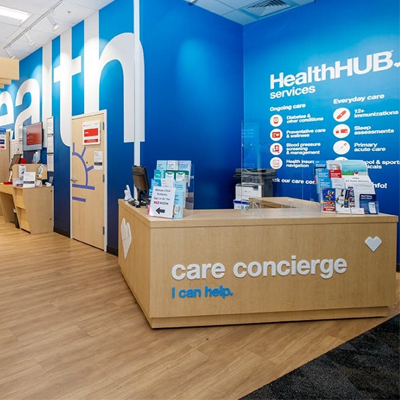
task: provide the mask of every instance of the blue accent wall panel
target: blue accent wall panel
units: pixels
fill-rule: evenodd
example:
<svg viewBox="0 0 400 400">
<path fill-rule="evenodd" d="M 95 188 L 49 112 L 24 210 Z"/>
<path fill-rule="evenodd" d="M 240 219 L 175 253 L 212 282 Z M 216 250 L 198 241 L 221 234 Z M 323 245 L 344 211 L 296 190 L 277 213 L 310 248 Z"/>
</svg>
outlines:
<svg viewBox="0 0 400 400">
<path fill-rule="evenodd" d="M 316 198 L 311 161 L 341 158 L 365 160 L 369 165 L 369 175 L 375 184 L 381 212 L 399 215 L 400 137 L 400 117 L 399 113 L 400 95 L 400 56 L 399 1 L 383 0 L 378 4 L 361 0 L 321 0 L 244 27 L 244 97 L 245 121 L 257 123 L 260 131 L 258 159 L 247 160 L 269 169 L 275 158 L 278 180 L 275 186 L 276 195 L 302 197 L 307 199 Z M 282 138 L 278 141 L 272 140 L 272 131 L 282 130 Z M 274 116 L 283 120 L 275 125 L 272 120 Z M 273 147 L 274 143 L 282 146 Z"/>
<path fill-rule="evenodd" d="M 130 76 L 123 76 L 122 68 L 120 62 L 115 60 L 108 63 L 102 71 L 100 82 L 100 110 L 107 110 L 107 118 L 108 186 L 108 247 L 118 248 L 118 199 L 123 198 L 125 185 L 133 186 L 132 172 L 133 158 L 133 143 L 124 143 L 124 105 L 123 101 L 124 91 L 124 79 L 134 79 Z M 116 36 L 125 32 L 133 32 L 133 2 L 129 0 L 118 0 L 99 11 L 99 26 L 100 56 L 108 43 Z"/>
<path fill-rule="evenodd" d="M 107 110 L 108 174 L 108 245 L 113 248 L 118 248 L 118 199 L 123 198 L 124 194 L 125 185 L 129 184 L 132 189 L 133 183 L 132 176 L 133 154 L 133 143 L 123 143 L 123 119 L 124 115 L 123 98 L 123 77 L 121 65 L 118 61 L 112 61 L 105 66 L 102 75 L 100 89 L 100 109 Z"/>
<path fill-rule="evenodd" d="M 65 145 L 62 141 L 60 133 L 60 82 L 55 82 L 52 78 L 52 110 L 54 121 L 54 145 L 55 151 L 54 156 L 55 172 L 53 173 L 54 179 L 54 224 L 55 228 L 66 232 L 70 231 L 70 148 Z M 52 41 L 52 56 L 53 76 L 54 74 L 54 68 L 60 66 L 60 36 Z"/>
<path fill-rule="evenodd" d="M 72 115 L 79 115 L 84 114 L 84 67 L 80 73 L 72 76 Z M 81 22 L 72 28 L 72 59 L 79 57 L 81 57 L 82 63 L 82 67 L 84 64 L 84 22 Z"/>
<path fill-rule="evenodd" d="M 240 166 L 240 132 L 243 115 L 243 79 L 242 26 L 197 7 L 190 6 L 183 1 L 146 0 L 141 2 L 141 40 L 143 44 L 145 64 L 146 132 L 146 140 L 143 145 L 142 161 L 152 175 L 157 159 L 192 160 L 195 166 L 195 208 L 229 208 L 233 206 L 233 176 L 236 168 Z"/>
</svg>

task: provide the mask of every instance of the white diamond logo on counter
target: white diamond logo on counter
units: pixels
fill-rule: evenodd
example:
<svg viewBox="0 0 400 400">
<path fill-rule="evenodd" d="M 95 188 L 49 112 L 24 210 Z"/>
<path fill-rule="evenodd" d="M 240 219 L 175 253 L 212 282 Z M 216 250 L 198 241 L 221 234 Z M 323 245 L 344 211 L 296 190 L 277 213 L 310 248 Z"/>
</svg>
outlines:
<svg viewBox="0 0 400 400">
<path fill-rule="evenodd" d="M 279 129 L 273 129 L 270 134 L 271 139 L 274 141 L 279 141 L 283 136 L 283 132 Z"/>
<path fill-rule="evenodd" d="M 273 157 L 270 162 L 271 168 L 276 169 L 280 169 L 282 167 L 283 163 L 281 159 L 282 158 L 277 157 Z"/>
<path fill-rule="evenodd" d="M 272 126 L 277 127 L 281 125 L 283 121 L 283 119 L 281 115 L 275 114 L 270 118 L 270 122 Z"/>
<path fill-rule="evenodd" d="M 339 109 L 335 110 L 333 116 L 336 121 L 343 122 L 347 120 L 350 116 L 350 111 L 346 108 L 337 108 Z"/>
<path fill-rule="evenodd" d="M 333 149 L 334 150 L 336 154 L 342 155 L 348 153 L 350 149 L 350 145 L 347 141 L 341 140 L 339 141 L 338 141 L 334 144 Z"/>
<path fill-rule="evenodd" d="M 281 154 L 283 150 L 283 146 L 279 143 L 275 143 L 270 146 L 270 150 L 271 154 L 277 155 Z"/>
<path fill-rule="evenodd" d="M 336 137 L 342 139 L 346 137 L 350 134 L 350 128 L 348 125 L 344 124 L 340 124 L 336 126 L 335 127 L 333 131 L 333 132 Z"/>
</svg>

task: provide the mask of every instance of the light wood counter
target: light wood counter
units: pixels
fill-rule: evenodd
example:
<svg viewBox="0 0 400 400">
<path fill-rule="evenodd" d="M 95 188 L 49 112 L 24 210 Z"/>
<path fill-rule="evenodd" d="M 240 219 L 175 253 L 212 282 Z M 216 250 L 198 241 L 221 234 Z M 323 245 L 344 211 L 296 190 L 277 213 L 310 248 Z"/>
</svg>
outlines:
<svg viewBox="0 0 400 400">
<path fill-rule="evenodd" d="M 321 214 L 311 202 L 299 208 L 268 208 L 259 210 L 256 215 L 245 214 L 238 210 L 197 210 L 190 216 L 177 220 L 149 217 L 144 208 L 137 209 L 119 200 L 119 263 L 121 271 L 152 328 L 252 323 L 263 322 L 384 316 L 394 301 L 396 258 L 396 229 L 397 217 L 388 215 L 363 215 Z M 125 259 L 121 236 L 121 223 L 129 224 L 132 240 Z M 187 279 L 195 276 L 193 264 L 214 266 L 207 269 L 205 278 Z M 368 238 L 380 238 L 382 244 L 373 252 L 364 242 Z M 215 267 L 215 276 L 210 275 Z"/>
<path fill-rule="evenodd" d="M 0 184 L 0 204 L 2 208 L 6 222 L 14 222 L 15 218 L 13 209 L 15 208 L 20 228 L 34 234 L 53 232 L 53 187 L 40 187 L 30 188 L 14 187 L 11 185 Z"/>
<path fill-rule="evenodd" d="M 13 186 L 11 185 L 6 185 L 2 183 L 0 183 L 0 207 L 2 212 L 0 215 L 4 215 L 5 222 L 14 222 L 15 218 L 14 217 L 13 206 L 14 208 L 13 197 Z"/>
</svg>

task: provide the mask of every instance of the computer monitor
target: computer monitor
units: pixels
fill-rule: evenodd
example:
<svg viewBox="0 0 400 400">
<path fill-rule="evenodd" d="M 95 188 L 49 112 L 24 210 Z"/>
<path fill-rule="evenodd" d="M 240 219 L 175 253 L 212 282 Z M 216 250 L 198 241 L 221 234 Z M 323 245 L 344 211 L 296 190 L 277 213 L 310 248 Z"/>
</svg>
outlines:
<svg viewBox="0 0 400 400">
<path fill-rule="evenodd" d="M 23 151 L 30 151 L 41 150 L 43 145 L 43 130 L 42 121 L 34 124 L 28 125 L 24 127 L 23 136 Z"/>
<path fill-rule="evenodd" d="M 146 167 L 142 166 L 132 166 L 132 172 L 134 185 L 137 189 L 138 197 L 139 204 L 144 206 L 148 204 L 149 192 L 149 184 L 147 172 Z"/>
</svg>

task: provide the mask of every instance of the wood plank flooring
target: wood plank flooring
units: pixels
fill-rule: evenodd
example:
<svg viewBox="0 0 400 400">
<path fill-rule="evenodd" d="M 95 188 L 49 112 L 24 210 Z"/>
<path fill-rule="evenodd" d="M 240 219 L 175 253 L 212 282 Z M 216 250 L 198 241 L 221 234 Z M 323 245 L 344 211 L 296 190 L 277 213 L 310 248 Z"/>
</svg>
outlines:
<svg viewBox="0 0 400 400">
<path fill-rule="evenodd" d="M 219 327 L 151 330 L 120 273 L 116 257 L 54 233 L 34 236 L 14 228 L 0 217 L 0 400 L 45 400 L 194 399 L 236 399 L 287 373 L 337 346 L 385 321 L 385 318 L 251 325 Z M 397 277 L 397 305 L 390 310 L 390 317 L 399 313 L 399 277 Z"/>
</svg>

